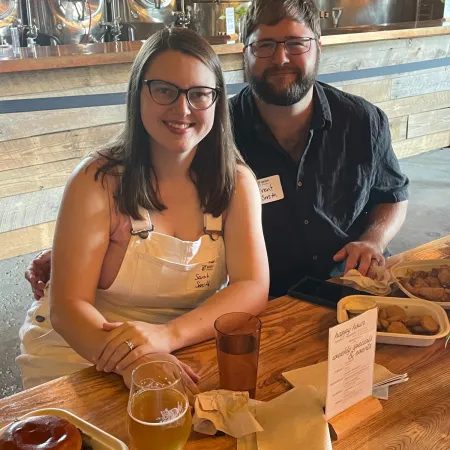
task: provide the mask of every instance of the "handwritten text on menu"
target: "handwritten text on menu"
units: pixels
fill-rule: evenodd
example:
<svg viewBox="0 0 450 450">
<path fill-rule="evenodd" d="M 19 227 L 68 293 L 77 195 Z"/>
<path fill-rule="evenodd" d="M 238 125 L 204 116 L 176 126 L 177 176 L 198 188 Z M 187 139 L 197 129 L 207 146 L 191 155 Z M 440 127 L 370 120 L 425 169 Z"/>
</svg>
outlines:
<svg viewBox="0 0 450 450">
<path fill-rule="evenodd" d="M 329 330 L 328 369 L 327 397 L 326 402 L 326 418 L 330 419 L 345 410 L 372 394 L 374 362 L 375 354 L 377 320 L 378 310 L 374 308 Z"/>
</svg>

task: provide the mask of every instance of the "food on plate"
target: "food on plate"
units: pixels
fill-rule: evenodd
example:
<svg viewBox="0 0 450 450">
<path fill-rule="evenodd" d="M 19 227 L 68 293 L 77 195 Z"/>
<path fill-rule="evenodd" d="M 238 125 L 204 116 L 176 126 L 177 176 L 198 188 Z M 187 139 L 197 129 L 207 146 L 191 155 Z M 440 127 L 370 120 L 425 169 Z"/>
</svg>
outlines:
<svg viewBox="0 0 450 450">
<path fill-rule="evenodd" d="M 365 298 L 355 298 L 350 300 L 346 303 L 345 307 L 348 313 L 352 315 L 358 315 L 363 313 L 371 309 L 376 308 L 376 303 L 374 300 Z"/>
<path fill-rule="evenodd" d="M 400 307 L 396 305 L 391 305 L 393 306 L 388 306 L 386 309 L 386 318 L 388 319 L 394 317 L 399 317 L 401 321 L 402 319 L 406 318 L 406 313 L 403 308 Z"/>
<path fill-rule="evenodd" d="M 390 333 L 409 334 L 434 335 L 439 332 L 439 324 L 429 315 L 413 315 L 409 317 L 404 309 L 394 304 L 393 306 L 381 307 L 378 312 L 378 316 L 377 331 Z"/>
<path fill-rule="evenodd" d="M 410 330 L 408 329 L 404 323 L 397 321 L 395 321 L 391 323 L 390 324 L 386 331 L 389 333 L 409 334 L 412 334 Z"/>
<path fill-rule="evenodd" d="M 438 268 L 434 268 L 429 271 L 419 270 L 421 271 L 416 271 L 409 269 L 405 277 L 400 278 L 400 282 L 406 290 L 415 296 L 433 301 L 442 302 L 450 302 L 450 265 L 442 265 Z"/>
<path fill-rule="evenodd" d="M 421 326 L 428 332 L 432 334 L 436 334 L 439 330 L 439 326 L 436 322 L 431 316 L 428 315 L 424 315 L 421 321 Z"/>
<path fill-rule="evenodd" d="M 92 450 L 91 446 L 84 441 L 90 439 L 80 431 L 77 427 L 67 420 L 61 417 L 52 415 L 44 415 L 40 416 L 35 416 L 14 422 L 4 431 L 0 437 L 0 450 L 44 450 L 48 449 L 55 450 Z"/>
<path fill-rule="evenodd" d="M 422 316 L 415 315 L 408 318 L 405 323 L 407 327 L 409 327 L 420 326 L 422 318 Z"/>
</svg>

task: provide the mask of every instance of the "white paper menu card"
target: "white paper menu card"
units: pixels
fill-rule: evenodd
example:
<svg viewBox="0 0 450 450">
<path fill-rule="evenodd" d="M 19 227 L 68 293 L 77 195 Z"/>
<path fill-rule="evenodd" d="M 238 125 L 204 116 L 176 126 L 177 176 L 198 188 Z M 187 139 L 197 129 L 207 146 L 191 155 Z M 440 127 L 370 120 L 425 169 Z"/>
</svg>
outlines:
<svg viewBox="0 0 450 450">
<path fill-rule="evenodd" d="M 329 329 L 328 370 L 326 407 L 326 418 L 330 419 L 345 410 L 372 394 L 374 363 L 375 356 L 378 309 L 374 308 L 352 319 Z"/>
</svg>

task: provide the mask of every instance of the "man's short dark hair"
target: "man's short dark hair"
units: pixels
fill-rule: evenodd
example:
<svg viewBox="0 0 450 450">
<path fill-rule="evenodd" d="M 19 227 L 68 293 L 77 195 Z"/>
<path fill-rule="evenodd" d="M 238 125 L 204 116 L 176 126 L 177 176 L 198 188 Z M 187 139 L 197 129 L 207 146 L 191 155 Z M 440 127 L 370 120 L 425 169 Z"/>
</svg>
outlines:
<svg viewBox="0 0 450 450">
<path fill-rule="evenodd" d="M 320 21 L 320 14 L 314 0 L 253 0 L 246 13 L 243 26 L 243 41 L 246 46 L 251 34 L 260 25 L 275 25 L 284 19 L 292 19 L 304 24 L 310 28 L 318 40 L 321 36 Z"/>
</svg>

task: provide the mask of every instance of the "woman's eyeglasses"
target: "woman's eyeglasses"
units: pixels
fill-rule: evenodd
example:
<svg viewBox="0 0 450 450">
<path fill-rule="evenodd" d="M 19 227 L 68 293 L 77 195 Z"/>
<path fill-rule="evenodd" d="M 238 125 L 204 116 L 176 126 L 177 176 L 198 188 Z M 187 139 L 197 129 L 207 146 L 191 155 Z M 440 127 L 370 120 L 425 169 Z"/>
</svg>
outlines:
<svg viewBox="0 0 450 450">
<path fill-rule="evenodd" d="M 198 110 L 205 110 L 212 106 L 217 99 L 221 89 L 202 86 L 197 86 L 186 89 L 182 89 L 171 83 L 161 80 L 143 80 L 147 85 L 152 99 L 157 103 L 161 105 L 171 105 L 177 100 L 182 93 L 185 94 L 188 102 L 191 107 Z"/>
<path fill-rule="evenodd" d="M 308 52 L 311 47 L 311 41 L 317 41 L 317 38 L 305 37 L 298 37 L 296 38 L 292 38 L 281 41 L 267 39 L 256 41 L 245 46 L 245 48 L 250 47 L 252 53 L 255 57 L 264 58 L 272 57 L 275 53 L 279 44 L 283 44 L 286 52 L 287 52 L 291 55 L 299 55 Z"/>
</svg>

